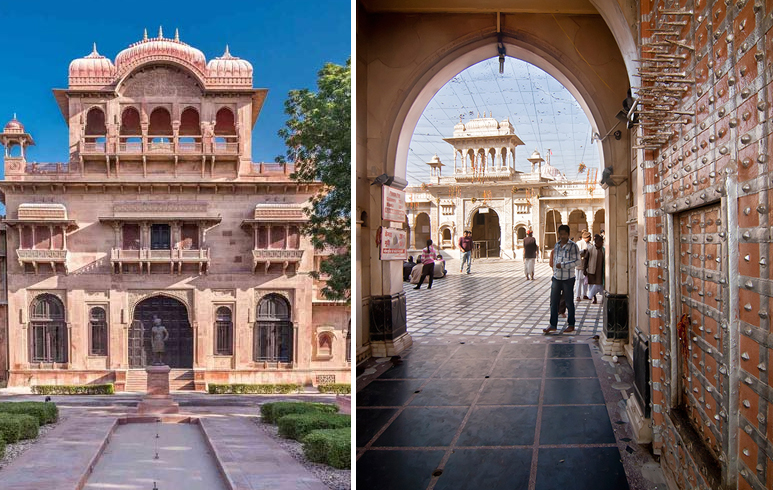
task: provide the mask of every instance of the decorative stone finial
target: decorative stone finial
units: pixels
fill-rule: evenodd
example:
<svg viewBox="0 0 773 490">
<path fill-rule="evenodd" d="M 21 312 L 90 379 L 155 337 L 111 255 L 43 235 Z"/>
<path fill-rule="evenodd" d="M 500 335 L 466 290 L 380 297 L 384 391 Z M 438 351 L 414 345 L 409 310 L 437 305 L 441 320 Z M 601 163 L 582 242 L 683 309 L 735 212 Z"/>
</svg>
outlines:
<svg viewBox="0 0 773 490">
<path fill-rule="evenodd" d="M 231 55 L 229 50 L 229 46 L 227 43 L 225 49 L 223 56 L 224 57 L 230 57 Z"/>
<path fill-rule="evenodd" d="M 94 55 L 98 55 L 96 43 L 95 41 L 93 44 L 93 49 L 91 54 Z"/>
<path fill-rule="evenodd" d="M 177 27 L 175 30 L 174 40 L 179 42 L 180 41 L 179 34 L 179 30 Z"/>
<path fill-rule="evenodd" d="M 162 26 L 159 26 L 158 37 L 159 39 L 163 39 L 163 31 Z"/>
<path fill-rule="evenodd" d="M 148 35 L 147 28 L 144 28 L 143 40 L 148 40 Z"/>
</svg>

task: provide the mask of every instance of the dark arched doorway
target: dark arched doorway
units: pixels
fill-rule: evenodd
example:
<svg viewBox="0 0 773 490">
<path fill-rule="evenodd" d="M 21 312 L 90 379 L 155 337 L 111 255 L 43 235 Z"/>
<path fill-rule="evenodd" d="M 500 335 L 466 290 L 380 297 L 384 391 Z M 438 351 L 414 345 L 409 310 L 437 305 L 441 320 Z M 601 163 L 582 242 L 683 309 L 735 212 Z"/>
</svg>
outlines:
<svg viewBox="0 0 773 490">
<path fill-rule="evenodd" d="M 415 225 L 415 241 L 414 246 L 416 250 L 420 250 L 426 247 L 426 241 L 431 238 L 431 228 L 430 219 L 427 213 L 421 213 L 417 214 Z"/>
<path fill-rule="evenodd" d="M 181 301 L 167 296 L 154 296 L 138 303 L 134 310 L 134 316 L 132 324 L 129 330 L 128 359 L 130 368 L 142 368 L 152 363 L 152 357 L 150 334 L 154 317 L 161 318 L 161 324 L 169 331 L 169 337 L 165 344 L 165 352 L 163 356 L 163 362 L 173 368 L 193 368 L 193 334 L 188 318 L 187 308 Z"/>
<path fill-rule="evenodd" d="M 498 214 L 493 210 L 489 208 L 481 208 L 475 212 L 472 218 L 471 228 L 475 254 L 476 258 L 500 258 L 500 249 L 501 233 Z"/>
</svg>

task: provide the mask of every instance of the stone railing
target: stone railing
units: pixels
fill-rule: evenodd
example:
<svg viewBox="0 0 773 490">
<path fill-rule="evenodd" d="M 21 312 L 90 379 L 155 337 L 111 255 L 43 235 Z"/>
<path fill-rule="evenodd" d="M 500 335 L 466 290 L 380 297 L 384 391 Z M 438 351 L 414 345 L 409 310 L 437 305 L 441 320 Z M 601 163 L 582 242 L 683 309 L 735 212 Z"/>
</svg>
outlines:
<svg viewBox="0 0 773 490">
<path fill-rule="evenodd" d="M 58 249 L 17 249 L 17 255 L 20 262 L 66 262 L 68 250 Z"/>
<path fill-rule="evenodd" d="M 267 273 L 271 264 L 279 263 L 283 265 L 283 271 L 285 274 L 290 264 L 294 264 L 296 269 L 303 256 L 304 250 L 298 249 L 258 249 L 253 251 L 253 270 L 257 271 L 259 265 L 263 264 Z"/>
<path fill-rule="evenodd" d="M 199 249 L 191 249 L 153 250 L 147 249 L 129 250 L 114 248 L 111 251 L 110 258 L 114 271 L 120 273 L 124 272 L 123 264 L 138 264 L 140 274 L 145 270 L 150 271 L 151 264 L 169 264 L 170 268 L 169 273 L 182 273 L 182 264 L 199 264 L 199 274 L 206 272 L 210 262 L 210 252 L 209 248 Z"/>
</svg>

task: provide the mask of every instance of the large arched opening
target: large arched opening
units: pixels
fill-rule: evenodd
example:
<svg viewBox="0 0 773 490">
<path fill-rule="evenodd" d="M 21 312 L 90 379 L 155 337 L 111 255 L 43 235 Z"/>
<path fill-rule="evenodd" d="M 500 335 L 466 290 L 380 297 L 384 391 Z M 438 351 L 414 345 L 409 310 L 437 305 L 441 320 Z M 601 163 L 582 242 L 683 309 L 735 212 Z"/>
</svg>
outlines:
<svg viewBox="0 0 773 490">
<path fill-rule="evenodd" d="M 499 215 L 493 209 L 484 207 L 476 210 L 472 217 L 468 227 L 472 231 L 473 243 L 473 256 L 476 258 L 499 258 L 501 254 L 501 231 Z"/>
<path fill-rule="evenodd" d="M 170 335 L 164 345 L 165 351 L 162 357 L 162 362 L 172 368 L 183 369 L 189 369 L 193 367 L 193 332 L 190 324 L 186 305 L 178 299 L 163 295 L 157 295 L 140 301 L 134 308 L 132 324 L 129 329 L 128 344 L 128 362 L 130 368 L 141 368 L 151 364 L 153 360 L 153 354 L 151 346 L 151 330 L 157 317 Z"/>
<path fill-rule="evenodd" d="M 419 213 L 416 218 L 414 235 L 415 239 L 414 246 L 415 250 L 420 250 L 426 247 L 426 243 L 431 237 L 431 225 L 429 215 L 426 213 Z"/>
</svg>

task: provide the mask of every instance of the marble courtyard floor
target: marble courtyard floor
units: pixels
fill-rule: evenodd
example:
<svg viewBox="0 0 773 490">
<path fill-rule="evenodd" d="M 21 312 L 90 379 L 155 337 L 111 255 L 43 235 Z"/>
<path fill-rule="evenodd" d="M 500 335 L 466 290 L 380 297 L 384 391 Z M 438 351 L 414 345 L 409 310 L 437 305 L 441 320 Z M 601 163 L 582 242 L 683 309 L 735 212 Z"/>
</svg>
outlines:
<svg viewBox="0 0 773 490">
<path fill-rule="evenodd" d="M 449 276 L 435 281 L 432 289 L 415 291 L 406 282 L 408 327 L 415 344 L 398 359 L 376 359 L 357 373 L 357 488 L 415 490 L 514 489 L 632 490 L 666 488 L 661 472 L 645 447 L 631 440 L 624 408 L 626 398 L 632 395 L 632 372 L 624 358 L 616 362 L 602 355 L 594 336 L 601 332 L 603 318 L 601 306 L 582 300 L 577 311 L 577 331 L 573 334 L 544 336 L 541 331 L 548 323 L 550 270 L 546 264 L 538 264 L 535 281 L 525 281 L 521 261 L 477 261 L 470 276 L 458 273 L 458 262 L 449 263 Z"/>
</svg>

